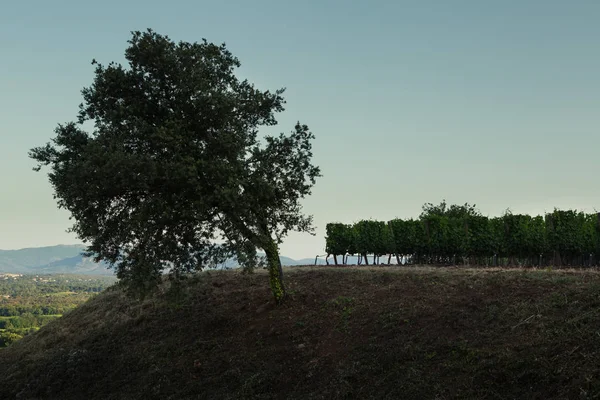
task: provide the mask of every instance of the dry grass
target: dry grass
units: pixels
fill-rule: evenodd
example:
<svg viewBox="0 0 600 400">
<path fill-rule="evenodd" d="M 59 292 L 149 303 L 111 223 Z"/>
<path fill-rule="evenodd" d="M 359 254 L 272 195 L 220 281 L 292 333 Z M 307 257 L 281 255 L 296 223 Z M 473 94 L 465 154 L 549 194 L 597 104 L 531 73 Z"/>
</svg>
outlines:
<svg viewBox="0 0 600 400">
<path fill-rule="evenodd" d="M 386 399 L 588 399 L 600 397 L 600 280 L 599 271 L 413 267 L 305 267 L 285 269 L 289 296 L 284 306 L 274 307 L 263 271 L 248 277 L 234 272 L 202 273 L 175 291 L 165 287 L 158 296 L 137 303 L 114 289 L 106 292 L 0 353 L 0 398 L 39 399 Z"/>
</svg>

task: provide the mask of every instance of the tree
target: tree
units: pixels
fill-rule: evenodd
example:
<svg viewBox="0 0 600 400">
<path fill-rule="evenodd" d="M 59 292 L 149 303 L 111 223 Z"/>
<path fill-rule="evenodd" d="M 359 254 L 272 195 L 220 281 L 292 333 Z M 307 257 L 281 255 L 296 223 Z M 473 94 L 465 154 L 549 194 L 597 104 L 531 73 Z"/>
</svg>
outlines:
<svg viewBox="0 0 600 400">
<path fill-rule="evenodd" d="M 5 330 L 7 331 L 0 332 L 0 347 L 6 347 L 15 342 L 23 338 L 22 334 L 18 333 L 14 330 Z"/>
<path fill-rule="evenodd" d="M 404 220 L 397 218 L 387 222 L 394 239 L 393 247 L 396 258 L 398 264 L 401 264 L 400 255 L 404 256 L 410 254 L 416 253 L 415 248 L 415 243 L 414 226 L 411 221 Z"/>
<path fill-rule="evenodd" d="M 467 225 L 468 229 L 467 238 L 468 242 L 467 251 L 468 255 L 474 257 L 487 257 L 496 253 L 496 247 L 494 241 L 495 236 L 490 219 L 486 216 L 476 215 L 472 215 L 467 218 Z"/>
<path fill-rule="evenodd" d="M 58 125 L 51 143 L 30 150 L 30 157 L 39 162 L 35 169 L 50 166 L 49 179 L 60 207 L 70 211 L 75 222 L 71 230 L 88 245 L 87 254 L 114 267 L 120 279 L 130 291 L 142 295 L 160 283 L 164 270 L 176 278 L 230 255 L 237 255 L 243 260 L 255 257 L 257 247 L 265 252 L 272 290 L 277 302 L 281 302 L 285 295 L 278 246 L 289 231 L 314 232 L 311 216 L 303 215 L 300 202 L 308 194 L 320 174 L 319 168 L 311 164 L 313 135 L 306 125 L 297 123 L 291 134 L 258 138 L 259 127 L 276 125 L 275 114 L 284 110 L 283 88 L 274 92 L 257 90 L 248 80 L 240 81 L 233 72 L 242 64 L 221 44 L 176 42 L 149 30 L 133 33 L 125 52 L 128 68 L 114 62 L 104 66 L 95 61 L 95 78 L 91 86 L 84 89 L 77 121 Z M 94 123 L 92 132 L 84 131 L 84 123 Z"/>
<path fill-rule="evenodd" d="M 353 228 L 355 233 L 355 242 L 353 248 L 357 253 L 363 257 L 366 265 L 369 265 L 367 256 L 369 254 L 373 254 L 373 264 L 376 264 L 376 260 L 377 256 L 383 254 L 383 250 L 381 254 L 377 254 L 381 247 L 380 242 L 381 236 L 381 224 L 385 225 L 385 223 L 383 222 L 371 220 L 363 220 L 354 224 Z"/>
<path fill-rule="evenodd" d="M 388 256 L 387 264 L 390 264 L 391 260 L 391 256 L 395 253 L 395 244 L 393 232 L 390 226 L 387 222 L 379 221 L 379 231 L 378 246 L 376 250 L 378 257 L 387 254 Z"/>
<path fill-rule="evenodd" d="M 352 246 L 353 239 L 352 228 L 350 225 L 339 223 L 330 223 L 326 225 L 326 253 L 333 255 L 335 265 L 338 265 L 337 255 L 342 255 L 342 263 L 345 264 L 345 255 Z"/>
<path fill-rule="evenodd" d="M 480 216 L 481 214 L 477 208 L 475 204 L 471 205 L 467 203 L 463 205 L 453 205 L 447 206 L 446 200 L 442 200 L 442 201 L 439 205 L 435 205 L 431 203 L 425 203 L 422 207 L 422 212 L 420 218 L 434 215 L 441 216 L 446 216 L 452 218 L 461 218 L 473 216 Z"/>
</svg>

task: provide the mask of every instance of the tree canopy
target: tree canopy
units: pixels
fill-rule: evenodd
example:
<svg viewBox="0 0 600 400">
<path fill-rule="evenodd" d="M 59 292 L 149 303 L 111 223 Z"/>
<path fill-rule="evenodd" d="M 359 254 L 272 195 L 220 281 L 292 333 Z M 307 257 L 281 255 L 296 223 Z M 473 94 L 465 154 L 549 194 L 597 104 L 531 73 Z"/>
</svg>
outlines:
<svg viewBox="0 0 600 400">
<path fill-rule="evenodd" d="M 141 294 L 156 286 L 166 268 L 173 277 L 197 270 L 228 255 L 237 255 L 239 260 L 255 260 L 257 247 L 265 251 L 269 268 L 272 289 L 277 302 L 285 296 L 277 247 L 289 231 L 313 232 L 312 217 L 303 214 L 300 201 L 308 195 L 320 174 L 319 168 L 311 163 L 313 134 L 307 126 L 298 122 L 290 134 L 259 137 L 259 128 L 276 125 L 276 114 L 284 111 L 283 89 L 262 91 L 246 80 L 237 79 L 234 70 L 242 65 L 223 44 L 176 42 L 149 29 L 144 32 L 133 32 L 125 53 L 128 66 L 113 62 L 105 66 L 94 60 L 95 76 L 92 85 L 82 90 L 83 100 L 76 121 L 58 125 L 51 143 L 30 150 L 30 157 L 38 162 L 37 170 L 44 166 L 50 166 L 49 179 L 60 207 L 69 210 L 75 222 L 72 229 L 88 246 L 88 253 L 114 267 L 118 276 L 128 288 Z M 85 129 L 86 123 L 94 126 L 90 133 Z"/>
</svg>

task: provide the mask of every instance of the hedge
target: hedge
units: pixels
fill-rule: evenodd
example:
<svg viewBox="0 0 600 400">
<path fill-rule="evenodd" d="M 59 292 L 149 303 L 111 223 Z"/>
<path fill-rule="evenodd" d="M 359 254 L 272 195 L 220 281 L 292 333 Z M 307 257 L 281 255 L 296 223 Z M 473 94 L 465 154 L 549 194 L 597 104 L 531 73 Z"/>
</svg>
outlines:
<svg viewBox="0 0 600 400">
<path fill-rule="evenodd" d="M 477 265 L 597 266 L 600 260 L 600 214 L 588 214 L 574 210 L 556 210 L 543 216 L 533 216 L 508 212 L 501 216 L 490 218 L 482 215 L 471 205 L 446 207 L 443 202 L 439 207 L 427 204 L 423 207 L 424 211 L 418 219 L 395 219 L 388 221 L 363 220 L 353 224 L 331 223 L 326 226 L 326 250 L 329 255 L 334 255 L 334 262 L 338 264 L 337 255 L 343 255 L 342 263 L 346 262 L 346 255 L 357 255 L 360 262 L 369 263 L 367 255 L 372 255 L 374 264 L 383 255 L 395 256 L 399 263 L 400 257 L 408 263 L 445 264 L 450 265 L 461 263 Z"/>
</svg>

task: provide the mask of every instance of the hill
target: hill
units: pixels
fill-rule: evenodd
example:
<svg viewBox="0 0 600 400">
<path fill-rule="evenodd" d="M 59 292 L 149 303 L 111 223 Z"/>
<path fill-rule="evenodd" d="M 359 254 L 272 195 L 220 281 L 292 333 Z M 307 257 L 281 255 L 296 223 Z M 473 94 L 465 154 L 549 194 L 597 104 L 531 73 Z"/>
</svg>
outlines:
<svg viewBox="0 0 600 400">
<path fill-rule="evenodd" d="M 95 275 L 113 275 L 112 271 L 107 269 L 106 263 L 96 263 L 90 258 L 81 255 L 85 248 L 83 245 L 57 245 L 53 246 L 20 249 L 18 250 L 0 250 L 0 272 L 8 273 L 41 274 L 48 274 L 65 273 Z"/>
<path fill-rule="evenodd" d="M 452 399 L 591 399 L 600 396 L 599 332 L 600 320 L 600 274 L 595 271 L 573 271 L 436 268 L 305 268 L 285 268 L 290 296 L 282 307 L 274 307 L 264 272 L 246 277 L 235 271 L 204 272 L 191 279 L 177 291 L 164 287 L 159 295 L 137 303 L 116 289 L 109 289 L 68 314 L 0 352 L 0 398 L 7 399 Z"/>
<path fill-rule="evenodd" d="M 83 245 L 57 245 L 52 246 L 32 248 L 28 248 L 16 250 L 0 250 L 0 273 L 47 274 L 66 274 L 107 275 L 114 275 L 113 271 L 108 268 L 108 264 L 104 263 L 96 263 L 90 258 L 81 255 L 85 248 Z M 295 260 L 289 257 L 281 256 L 280 258 L 283 265 L 288 266 L 304 265 L 314 263 L 314 259 L 309 259 Z M 237 262 L 233 259 L 229 259 L 219 268 L 233 268 L 237 267 Z"/>
</svg>

